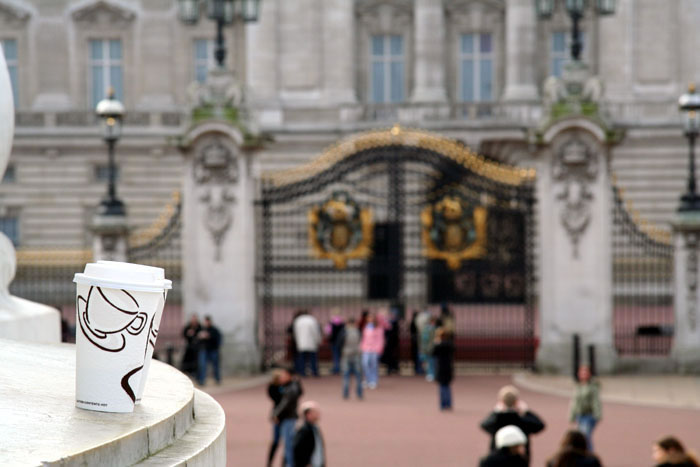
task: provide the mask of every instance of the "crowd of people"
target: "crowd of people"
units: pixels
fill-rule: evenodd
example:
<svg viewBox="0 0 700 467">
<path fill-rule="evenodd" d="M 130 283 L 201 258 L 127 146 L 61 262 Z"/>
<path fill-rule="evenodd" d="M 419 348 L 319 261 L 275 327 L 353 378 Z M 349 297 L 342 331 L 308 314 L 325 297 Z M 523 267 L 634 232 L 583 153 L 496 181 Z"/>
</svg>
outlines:
<svg viewBox="0 0 700 467">
<path fill-rule="evenodd" d="M 319 427 L 320 411 L 316 402 L 305 402 L 301 408 L 302 422 L 297 426 L 297 404 L 303 392 L 299 376 L 306 376 L 307 366 L 313 376 L 318 376 L 318 353 L 325 334 L 329 341 L 332 357 L 332 373 L 342 375 L 342 398 L 349 399 L 354 378 L 357 399 L 362 400 L 366 389 L 375 390 L 379 384 L 379 364 L 384 363 L 388 374 L 398 371 L 399 350 L 398 327 L 399 313 L 393 309 L 387 313 L 363 311 L 358 320 L 352 317 L 346 320 L 334 315 L 323 329 L 318 320 L 306 310 L 299 310 L 288 329 L 289 353 L 294 369 L 280 368 L 275 371 L 267 392 L 273 403 L 273 437 L 268 456 L 268 466 L 272 465 L 273 458 L 280 443 L 284 443 L 283 467 L 325 466 L 325 448 Z M 499 390 L 496 405 L 481 423 L 481 428 L 491 437 L 487 454 L 480 460 L 479 467 L 529 466 L 531 457 L 530 437 L 545 430 L 545 423 L 520 397 L 516 387 L 508 385 Z M 438 315 L 426 311 L 415 311 L 410 322 L 411 350 L 414 374 L 424 375 L 426 380 L 437 383 L 440 410 L 452 410 L 451 384 L 454 376 L 454 351 L 455 321 L 448 307 L 443 307 Z M 546 467 L 599 467 L 604 464 L 593 451 L 593 433 L 602 416 L 600 385 L 587 365 L 581 365 L 578 370 L 569 413 L 572 428 L 565 433 L 556 452 L 547 460 Z M 686 451 L 680 441 L 673 437 L 665 437 L 653 445 L 653 459 L 658 467 L 700 467 L 694 456 Z"/>
<path fill-rule="evenodd" d="M 183 334 L 186 344 L 180 368 L 183 372 L 196 380 L 200 386 L 205 385 L 208 367 L 211 366 L 216 384 L 221 384 L 219 351 L 222 341 L 221 334 L 217 327 L 213 325 L 212 320 L 210 316 L 206 316 L 201 324 L 198 317 L 195 313 L 190 318 L 190 320 L 183 330 Z"/>
</svg>

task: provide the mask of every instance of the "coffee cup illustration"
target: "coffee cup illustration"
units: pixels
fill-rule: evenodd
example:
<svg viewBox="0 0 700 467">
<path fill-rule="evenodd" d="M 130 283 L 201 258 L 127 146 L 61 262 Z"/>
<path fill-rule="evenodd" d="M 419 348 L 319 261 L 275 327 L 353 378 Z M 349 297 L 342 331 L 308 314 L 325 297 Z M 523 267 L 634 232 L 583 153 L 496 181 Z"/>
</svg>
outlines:
<svg viewBox="0 0 700 467">
<path fill-rule="evenodd" d="M 77 299 L 78 318 L 81 331 L 86 338 L 95 346 L 105 351 L 112 352 L 120 352 L 126 347 L 127 333 L 133 336 L 139 335 L 146 327 L 148 315 L 139 311 L 139 304 L 135 297 L 126 290 L 114 289 L 91 286 L 86 297 L 79 295 Z"/>
</svg>

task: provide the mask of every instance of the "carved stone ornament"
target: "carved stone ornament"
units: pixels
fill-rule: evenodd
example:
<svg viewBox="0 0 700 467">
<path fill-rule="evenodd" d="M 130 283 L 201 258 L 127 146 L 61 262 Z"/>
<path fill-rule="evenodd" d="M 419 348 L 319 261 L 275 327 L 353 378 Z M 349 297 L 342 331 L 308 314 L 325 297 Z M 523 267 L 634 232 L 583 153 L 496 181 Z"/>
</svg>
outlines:
<svg viewBox="0 0 700 467">
<path fill-rule="evenodd" d="M 201 150 L 195 157 L 193 172 L 195 182 L 200 186 L 200 191 L 199 201 L 204 204 L 203 219 L 205 225 L 211 236 L 215 246 L 215 262 L 221 262 L 221 247 L 224 239 L 233 222 L 232 209 L 236 199 L 230 190 L 230 186 L 238 181 L 239 176 L 237 160 L 232 153 L 230 149 L 217 138 L 215 138 L 203 146 Z"/>
<path fill-rule="evenodd" d="M 239 177 L 238 166 L 235 158 L 227 146 L 222 143 L 219 139 L 214 139 L 205 145 L 196 157 L 194 164 L 194 176 L 195 180 L 198 184 L 217 183 L 236 183 Z"/>
<path fill-rule="evenodd" d="M 686 265 L 686 299 L 688 324 L 691 330 L 695 330 L 697 326 L 697 310 L 698 276 L 698 238 L 696 233 L 686 233 L 686 248 L 687 252 Z"/>
<path fill-rule="evenodd" d="M 80 23 L 87 23 L 93 25 L 124 25 L 133 21 L 137 15 L 131 8 L 113 0 L 97 0 L 83 5 L 75 9 L 72 13 L 73 20 Z"/>
<path fill-rule="evenodd" d="M 21 26 L 25 24 L 31 15 L 30 11 L 18 5 L 12 4 L 6 1 L 0 0 L 0 24 L 6 25 Z"/>
<path fill-rule="evenodd" d="M 564 203 L 560 218 L 563 226 L 569 235 L 572 243 L 574 257 L 578 259 L 579 253 L 578 247 L 580 239 L 586 230 L 591 220 L 591 202 L 594 197 L 589 185 L 597 178 L 599 170 L 597 156 L 580 139 L 571 139 L 560 148 L 555 155 L 553 163 L 553 179 L 561 185 L 561 190 L 556 197 Z"/>
</svg>

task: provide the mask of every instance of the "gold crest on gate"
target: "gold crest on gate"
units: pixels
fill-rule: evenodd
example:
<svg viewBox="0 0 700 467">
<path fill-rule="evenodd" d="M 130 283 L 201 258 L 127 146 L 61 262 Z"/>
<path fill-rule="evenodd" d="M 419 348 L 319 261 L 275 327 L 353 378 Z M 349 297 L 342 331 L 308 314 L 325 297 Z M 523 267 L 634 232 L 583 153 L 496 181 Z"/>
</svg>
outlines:
<svg viewBox="0 0 700 467">
<path fill-rule="evenodd" d="M 443 259 L 451 270 L 459 269 L 463 260 L 476 259 L 485 256 L 487 251 L 486 245 L 487 239 L 486 227 L 487 223 L 487 212 L 485 208 L 480 206 L 471 206 L 464 200 L 455 196 L 445 196 L 437 202 L 424 208 L 421 214 L 422 236 L 424 247 L 424 256 L 433 259 Z"/>
<path fill-rule="evenodd" d="M 314 256 L 321 259 L 331 259 L 337 269 L 345 269 L 348 259 L 362 259 L 370 257 L 372 253 L 371 247 L 373 242 L 373 226 L 371 209 L 363 209 L 345 192 L 334 192 L 330 198 L 321 205 L 313 208 L 309 211 L 309 240 Z"/>
</svg>

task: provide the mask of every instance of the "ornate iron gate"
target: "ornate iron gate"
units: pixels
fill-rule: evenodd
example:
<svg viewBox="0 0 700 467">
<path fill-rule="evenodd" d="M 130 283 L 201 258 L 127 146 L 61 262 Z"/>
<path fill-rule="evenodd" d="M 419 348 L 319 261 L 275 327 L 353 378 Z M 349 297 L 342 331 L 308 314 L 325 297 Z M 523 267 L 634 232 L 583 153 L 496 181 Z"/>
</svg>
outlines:
<svg viewBox="0 0 700 467">
<path fill-rule="evenodd" d="M 622 189 L 613 184 L 613 227 L 612 231 L 613 275 L 613 305 L 614 339 L 617 352 L 621 355 L 635 356 L 668 355 L 671 349 L 674 327 L 673 292 L 673 248 L 669 233 L 640 220 L 629 204 L 624 201 Z"/>
<path fill-rule="evenodd" d="M 389 131 L 365 133 L 339 143 L 309 165 L 263 177 L 261 199 L 257 202 L 258 240 L 258 277 L 265 364 L 283 359 L 287 329 L 297 308 L 309 309 L 323 325 L 334 315 L 359 317 L 361 310 L 438 308 L 441 303 L 449 304 L 456 320 L 456 355 L 459 360 L 492 364 L 512 363 L 529 366 L 534 361 L 533 262 L 533 236 L 534 172 L 501 165 L 477 155 L 459 143 L 432 134 L 395 127 Z M 407 357 L 408 312 L 401 324 L 402 356 Z"/>
</svg>

